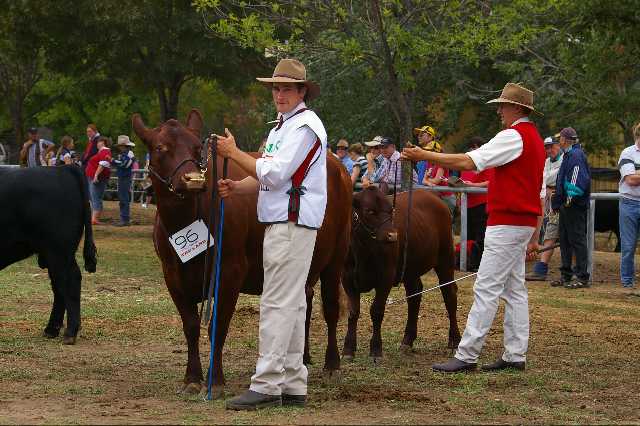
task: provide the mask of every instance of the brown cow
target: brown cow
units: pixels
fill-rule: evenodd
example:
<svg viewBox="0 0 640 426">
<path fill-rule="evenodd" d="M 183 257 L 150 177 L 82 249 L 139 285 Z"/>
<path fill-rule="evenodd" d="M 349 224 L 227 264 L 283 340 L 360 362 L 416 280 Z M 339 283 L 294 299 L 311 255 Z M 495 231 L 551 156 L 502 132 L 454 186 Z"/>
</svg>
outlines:
<svg viewBox="0 0 640 426">
<path fill-rule="evenodd" d="M 204 255 L 200 255 L 185 263 L 181 262 L 169 242 L 168 236 L 192 223 L 199 217 L 208 222 L 212 186 L 209 181 L 205 191 L 193 191 L 193 180 L 200 172 L 197 163 L 202 157 L 202 144 L 199 138 L 203 120 L 198 110 L 192 110 L 187 117 L 187 127 L 172 119 L 153 129 L 146 128 L 140 116 L 135 114 L 132 119 L 134 130 L 149 149 L 153 185 L 157 198 L 157 212 L 153 235 L 156 251 L 161 261 L 167 288 L 180 314 L 188 347 L 188 358 L 183 391 L 187 393 L 199 392 L 204 381 L 199 355 L 200 320 L 197 306 L 203 299 Z M 221 396 L 225 381 L 222 366 L 222 350 L 239 293 L 259 295 L 262 291 L 263 276 L 262 265 L 262 250 L 264 226 L 257 222 L 257 193 L 250 195 L 234 195 L 225 200 L 224 234 L 217 328 L 215 343 L 213 381 L 213 393 L 215 397 Z M 330 154 L 327 162 L 328 174 L 328 201 L 324 223 L 317 236 L 314 255 L 307 283 L 307 307 L 305 363 L 310 363 L 308 342 L 314 284 L 320 279 L 324 315 L 328 329 L 328 342 L 326 350 L 324 369 L 329 375 L 339 369 L 340 363 L 336 334 L 339 311 L 339 290 L 341 275 L 348 249 L 350 234 L 351 193 L 349 177 L 343 166 Z M 231 161 L 228 178 L 239 181 L 247 175 Z M 222 170 L 222 159 L 218 157 L 218 170 Z M 207 164 L 211 171 L 212 162 Z"/>
<path fill-rule="evenodd" d="M 392 286 L 403 280 L 407 296 L 420 292 L 423 287 L 420 277 L 431 269 L 435 270 L 441 284 L 454 278 L 454 255 L 451 225 L 451 216 L 447 207 L 441 199 L 428 191 L 418 190 L 413 192 L 409 238 L 406 253 L 406 264 L 403 277 L 404 250 L 408 204 L 408 192 L 401 193 L 397 195 L 395 217 L 391 201 L 377 188 L 372 186 L 353 196 L 353 219 L 351 245 L 343 285 L 350 301 L 348 329 L 344 342 L 343 357 L 352 359 L 357 349 L 357 323 L 360 312 L 360 294 L 375 289 L 375 297 L 370 309 L 373 326 L 373 334 L 370 341 L 370 356 L 375 361 L 382 356 L 381 328 L 387 299 Z M 457 288 L 455 283 L 441 288 L 450 323 L 448 343 L 449 348 L 455 348 L 461 339 L 456 317 L 457 301 Z M 401 350 L 410 350 L 417 336 L 417 322 L 421 299 L 419 295 L 408 299 L 408 315 Z"/>
</svg>

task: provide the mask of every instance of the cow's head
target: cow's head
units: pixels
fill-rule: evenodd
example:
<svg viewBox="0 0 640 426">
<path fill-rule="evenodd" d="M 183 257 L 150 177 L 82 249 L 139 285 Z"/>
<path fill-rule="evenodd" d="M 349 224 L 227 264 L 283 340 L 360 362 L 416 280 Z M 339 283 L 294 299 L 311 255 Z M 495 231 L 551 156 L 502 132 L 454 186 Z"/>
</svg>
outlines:
<svg viewBox="0 0 640 426">
<path fill-rule="evenodd" d="M 373 240 L 386 243 L 397 242 L 398 238 L 398 234 L 392 223 L 393 209 L 392 205 L 381 190 L 374 186 L 369 186 L 353 196 L 354 229 L 354 233 L 359 233 L 363 235 L 367 235 Z"/>
<path fill-rule="evenodd" d="M 147 147 L 150 154 L 149 169 L 151 174 L 160 184 L 181 197 L 191 192 L 199 192 L 205 190 L 205 179 L 202 170 L 207 167 L 206 153 L 203 153 L 203 145 L 200 140 L 200 133 L 203 125 L 203 121 L 199 111 L 194 109 L 188 114 L 185 126 L 175 119 L 170 119 L 156 128 L 151 129 L 146 127 L 139 114 L 133 114 L 132 119 L 133 129 Z"/>
</svg>

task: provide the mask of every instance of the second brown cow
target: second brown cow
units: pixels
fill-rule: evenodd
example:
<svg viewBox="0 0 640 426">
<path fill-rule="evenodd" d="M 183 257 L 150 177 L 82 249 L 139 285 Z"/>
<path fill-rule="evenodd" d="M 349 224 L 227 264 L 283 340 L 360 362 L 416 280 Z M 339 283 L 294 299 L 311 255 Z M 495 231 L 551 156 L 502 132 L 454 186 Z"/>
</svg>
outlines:
<svg viewBox="0 0 640 426">
<path fill-rule="evenodd" d="M 360 312 L 360 294 L 375 290 L 375 296 L 370 308 L 370 313 L 373 325 L 373 334 L 371 338 L 369 355 L 375 361 L 382 357 L 381 328 L 388 296 L 393 285 L 403 281 L 407 297 L 423 290 L 421 276 L 434 269 L 441 284 L 454 279 L 454 253 L 450 214 L 448 208 L 436 195 L 424 190 L 415 190 L 412 195 L 411 217 L 409 233 L 406 228 L 409 203 L 408 192 L 397 194 L 395 213 L 391 202 L 377 187 L 369 187 L 354 196 L 351 244 L 343 285 L 350 301 L 348 328 L 344 343 L 343 356 L 348 359 L 354 357 L 357 347 L 357 323 Z M 455 348 L 461 339 L 456 317 L 457 303 L 457 287 L 455 283 L 440 288 L 449 318 L 448 347 Z M 407 300 L 408 316 L 400 349 L 407 350 L 411 348 L 417 336 L 417 320 L 422 296 L 418 295 Z M 405 259 L 405 237 L 408 239 Z"/>
</svg>

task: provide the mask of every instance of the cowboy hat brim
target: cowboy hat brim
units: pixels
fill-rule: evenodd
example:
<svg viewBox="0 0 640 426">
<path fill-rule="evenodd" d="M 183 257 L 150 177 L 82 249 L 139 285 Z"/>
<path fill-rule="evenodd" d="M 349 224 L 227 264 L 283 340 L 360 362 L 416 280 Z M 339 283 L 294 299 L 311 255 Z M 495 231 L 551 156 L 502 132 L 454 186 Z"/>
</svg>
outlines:
<svg viewBox="0 0 640 426">
<path fill-rule="evenodd" d="M 307 97 L 309 101 L 318 97 L 320 93 L 320 86 L 314 82 L 309 80 L 299 80 L 294 78 L 286 77 L 271 77 L 267 78 L 257 78 L 255 79 L 270 89 L 273 83 L 300 83 L 305 85 L 307 89 Z"/>
<path fill-rule="evenodd" d="M 505 98 L 500 97 L 500 98 L 493 99 L 485 103 L 488 103 L 486 104 L 497 103 L 508 103 L 517 105 L 525 107 L 536 113 L 540 115 L 544 115 L 542 113 L 536 110 L 533 106 L 521 103 Z"/>
</svg>

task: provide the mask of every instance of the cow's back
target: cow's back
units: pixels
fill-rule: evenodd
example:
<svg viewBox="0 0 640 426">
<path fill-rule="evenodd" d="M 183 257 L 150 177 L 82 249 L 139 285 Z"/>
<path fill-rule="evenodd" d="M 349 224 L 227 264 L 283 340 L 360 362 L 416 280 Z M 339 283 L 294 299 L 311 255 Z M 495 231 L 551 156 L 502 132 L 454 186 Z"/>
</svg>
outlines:
<svg viewBox="0 0 640 426">
<path fill-rule="evenodd" d="M 394 224 L 398 230 L 399 255 L 397 269 L 398 275 L 402 275 L 403 254 L 405 243 L 405 239 L 408 235 L 409 240 L 407 248 L 407 263 L 405 275 L 410 274 L 415 271 L 418 275 L 422 275 L 442 261 L 446 262 L 450 260 L 453 268 L 454 257 L 452 227 L 452 219 L 448 207 L 439 197 L 430 191 L 420 190 L 413 190 L 410 214 L 409 233 L 406 232 L 407 218 L 409 207 L 409 192 L 402 192 L 396 196 L 396 211 L 394 219 Z"/>
<path fill-rule="evenodd" d="M 0 206 L 0 226 L 5 236 L 0 242 L 0 268 L 20 259 L 10 259 L 11 247 L 18 247 L 23 253 L 22 258 L 45 249 L 57 251 L 77 250 L 84 226 L 83 183 L 83 173 L 76 166 L 46 167 L 16 169 L 1 174 L 0 179 Z"/>
</svg>

